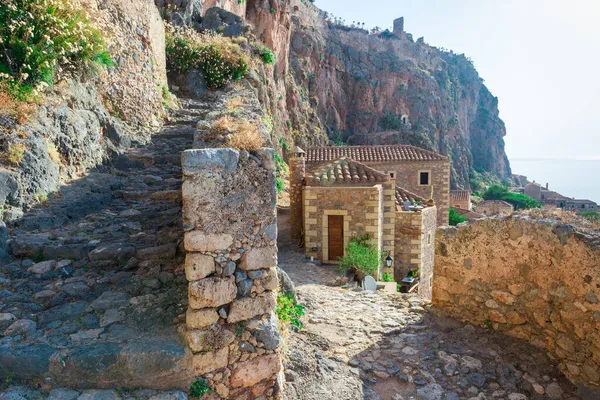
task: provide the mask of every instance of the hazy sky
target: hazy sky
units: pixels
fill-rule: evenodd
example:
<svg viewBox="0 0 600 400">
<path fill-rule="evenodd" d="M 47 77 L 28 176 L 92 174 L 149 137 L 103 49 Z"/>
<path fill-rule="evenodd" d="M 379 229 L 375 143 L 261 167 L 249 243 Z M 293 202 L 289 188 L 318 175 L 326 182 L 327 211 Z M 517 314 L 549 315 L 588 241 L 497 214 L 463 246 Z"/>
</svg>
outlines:
<svg viewBox="0 0 600 400">
<path fill-rule="evenodd" d="M 380 0 L 368 2 L 361 0 L 315 0 L 319 7 L 345 19 L 349 23 L 356 20 L 365 23 L 365 27 L 391 28 L 393 18 L 405 16 L 405 29 L 416 39 L 424 35 L 426 43 L 465 54 L 473 60 L 479 73 L 492 93 L 499 98 L 500 115 L 507 127 L 506 145 L 509 158 L 561 158 L 600 159 L 600 0 Z"/>
</svg>

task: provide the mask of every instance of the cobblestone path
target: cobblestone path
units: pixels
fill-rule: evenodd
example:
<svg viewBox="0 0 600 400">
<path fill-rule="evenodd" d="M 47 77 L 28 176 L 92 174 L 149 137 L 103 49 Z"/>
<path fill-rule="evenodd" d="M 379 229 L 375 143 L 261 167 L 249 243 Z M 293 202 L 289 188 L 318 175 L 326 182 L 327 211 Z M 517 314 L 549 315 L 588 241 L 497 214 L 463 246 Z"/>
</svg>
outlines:
<svg viewBox="0 0 600 400">
<path fill-rule="evenodd" d="M 284 354 L 287 399 L 310 400 L 376 399 L 393 400 L 424 399 L 428 400 L 485 399 L 523 400 L 528 399 L 598 399 L 597 393 L 581 392 L 567 380 L 543 351 L 516 339 L 437 315 L 435 309 L 414 295 L 392 294 L 354 291 L 327 285 L 338 280 L 333 267 L 317 265 L 306 261 L 300 249 L 288 240 L 288 213 L 284 209 L 279 216 L 280 265 L 295 283 L 299 302 L 306 307 L 306 315 L 303 319 L 304 328 L 298 332 L 290 332 Z"/>
</svg>

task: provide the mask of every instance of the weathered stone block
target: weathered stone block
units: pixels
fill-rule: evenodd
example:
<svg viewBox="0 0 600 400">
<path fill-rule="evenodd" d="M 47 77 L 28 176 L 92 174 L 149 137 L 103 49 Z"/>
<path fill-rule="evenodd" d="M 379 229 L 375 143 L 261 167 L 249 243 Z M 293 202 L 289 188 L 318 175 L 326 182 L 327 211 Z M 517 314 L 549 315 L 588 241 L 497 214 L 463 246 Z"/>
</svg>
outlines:
<svg viewBox="0 0 600 400">
<path fill-rule="evenodd" d="M 187 333 L 188 344 L 193 352 L 201 352 L 209 350 L 225 348 L 235 340 L 235 334 L 229 330 L 223 329 L 208 329 L 206 330 L 192 330 Z"/>
<path fill-rule="evenodd" d="M 189 306 L 194 309 L 200 309 L 210 307 L 217 307 L 231 302 L 236 298 L 237 288 L 235 284 L 235 278 L 233 277 L 222 278 L 218 277 L 208 278 L 199 281 L 193 282 L 189 285 Z"/>
<path fill-rule="evenodd" d="M 236 172 L 239 160 L 239 152 L 233 149 L 227 148 L 223 149 L 199 149 L 187 150 L 182 153 L 182 162 L 183 172 L 185 175 L 198 173 L 203 170 L 211 168 L 218 169 L 224 169 L 229 172 Z"/>
<path fill-rule="evenodd" d="M 261 283 L 264 289 L 267 290 L 274 291 L 278 289 L 279 283 L 278 275 L 276 269 L 277 268 L 272 268 L 267 271 L 267 272 L 263 278 L 261 278 Z"/>
<path fill-rule="evenodd" d="M 233 243 L 233 239 L 232 235 L 226 234 L 207 234 L 201 231 L 192 231 L 190 232 L 186 232 L 184 238 L 184 245 L 186 250 L 193 252 L 202 252 L 224 250 L 229 249 Z"/>
<path fill-rule="evenodd" d="M 195 375 L 202 375 L 218 369 L 226 367 L 228 364 L 229 347 L 226 347 L 221 349 L 201 354 L 194 355 L 192 362 Z"/>
<path fill-rule="evenodd" d="M 264 247 L 262 248 L 255 248 L 248 251 L 242 256 L 241 268 L 244 270 L 251 270 L 272 268 L 277 265 L 277 251 L 276 247 Z"/>
<path fill-rule="evenodd" d="M 509 293 L 501 291 L 492 291 L 491 294 L 494 299 L 498 302 L 509 305 L 512 305 L 515 301 L 515 297 Z"/>
<path fill-rule="evenodd" d="M 267 292 L 263 295 L 252 298 L 243 298 L 232 303 L 228 317 L 227 322 L 232 323 L 247 320 L 266 313 L 270 312 L 276 308 L 276 300 L 274 292 Z"/>
<path fill-rule="evenodd" d="M 196 281 L 204 278 L 215 272 L 215 262 L 213 257 L 199 253 L 188 253 L 186 257 L 185 263 L 185 267 L 186 277 L 188 281 Z"/>
<path fill-rule="evenodd" d="M 219 320 L 219 315 L 216 309 L 210 309 L 196 310 L 188 309 L 186 313 L 186 323 L 188 328 L 194 329 L 198 329 L 206 327 L 211 325 L 215 323 Z"/>
<path fill-rule="evenodd" d="M 261 356 L 245 362 L 239 363 L 232 372 L 230 382 L 232 387 L 249 387 L 254 385 L 265 379 L 274 378 L 278 374 L 281 369 L 281 363 L 278 354 L 270 354 L 272 355 Z"/>
</svg>

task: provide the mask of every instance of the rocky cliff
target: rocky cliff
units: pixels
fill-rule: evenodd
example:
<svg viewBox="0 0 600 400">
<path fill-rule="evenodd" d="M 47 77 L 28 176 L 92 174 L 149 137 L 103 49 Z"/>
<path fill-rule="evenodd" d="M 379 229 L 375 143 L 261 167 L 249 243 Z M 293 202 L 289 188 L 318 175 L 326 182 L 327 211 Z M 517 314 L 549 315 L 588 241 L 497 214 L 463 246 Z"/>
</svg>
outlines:
<svg viewBox="0 0 600 400">
<path fill-rule="evenodd" d="M 510 166 L 504 150 L 505 125 L 498 115 L 497 99 L 489 92 L 468 57 L 428 45 L 422 38 L 415 40 L 399 26 L 396 32 L 373 34 L 364 29 L 352 28 L 329 21 L 328 15 L 309 2 L 293 0 L 264 1 L 252 0 L 240 4 L 236 1 L 224 0 L 219 6 L 245 17 L 254 27 L 255 36 L 276 52 L 277 64 L 272 77 L 274 93 L 273 99 L 267 106 L 276 119 L 275 134 L 299 145 L 323 144 L 326 134 L 330 140 L 352 144 L 383 144 L 406 143 L 428 148 L 450 156 L 452 161 L 452 187 L 468 188 L 471 171 L 486 172 L 502 180 L 511 177 Z M 199 19 L 214 2 L 209 0 L 156 0 L 159 7 L 181 9 L 186 16 L 196 14 Z"/>
<path fill-rule="evenodd" d="M 346 27 L 326 20 L 328 15 L 309 5 L 300 4 L 292 17 L 293 25 L 291 39 L 290 66 L 298 85 L 307 89 L 307 94 L 316 108 L 329 137 L 341 139 L 350 144 L 382 144 L 405 143 L 428 148 L 450 156 L 452 163 L 452 187 L 468 188 L 471 169 L 481 172 L 490 172 L 502 179 L 510 177 L 510 166 L 504 151 L 505 126 L 498 115 L 497 100 L 487 89 L 468 57 L 427 45 L 422 38 L 414 41 L 411 35 L 400 28 L 393 33 L 387 32 L 374 34 L 362 29 Z"/>
</svg>

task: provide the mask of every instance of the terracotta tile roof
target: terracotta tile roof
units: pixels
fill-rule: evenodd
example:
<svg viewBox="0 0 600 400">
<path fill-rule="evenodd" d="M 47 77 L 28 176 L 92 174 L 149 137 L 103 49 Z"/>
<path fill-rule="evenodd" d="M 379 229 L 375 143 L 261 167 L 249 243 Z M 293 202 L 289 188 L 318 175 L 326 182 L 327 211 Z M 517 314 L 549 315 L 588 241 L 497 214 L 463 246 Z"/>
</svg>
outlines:
<svg viewBox="0 0 600 400">
<path fill-rule="evenodd" d="M 374 184 L 389 181 L 390 178 L 385 174 L 352 159 L 344 157 L 327 164 L 320 166 L 311 173 L 306 179 L 307 185 L 322 185 L 345 184 Z"/>
<path fill-rule="evenodd" d="M 470 199 L 470 191 L 466 190 L 451 190 L 450 193 L 450 199 L 453 200 L 457 201 L 466 200 Z"/>
<path fill-rule="evenodd" d="M 486 200 L 478 204 L 476 208 L 483 206 L 494 206 L 492 205 L 507 207 L 513 208 L 513 205 L 505 201 L 501 200 Z"/>
<path fill-rule="evenodd" d="M 457 214 L 458 214 L 470 219 L 474 218 L 474 219 L 478 218 L 482 218 L 486 216 L 485 215 L 474 211 L 462 209 L 463 208 L 454 208 Z"/>
<path fill-rule="evenodd" d="M 407 190 L 397 186 L 395 194 L 396 201 L 396 205 L 403 206 L 404 201 L 408 200 L 412 203 L 417 201 L 423 205 L 428 201 L 422 197 Z"/>
<path fill-rule="evenodd" d="M 308 148 L 306 152 L 306 163 L 317 163 L 331 161 L 344 157 L 348 157 L 359 162 L 385 162 L 408 161 L 425 161 L 448 160 L 448 158 L 435 152 L 412 146 L 406 145 L 380 145 L 376 146 L 341 146 L 319 147 Z"/>
</svg>

